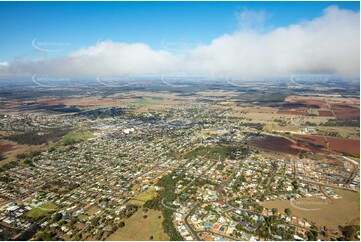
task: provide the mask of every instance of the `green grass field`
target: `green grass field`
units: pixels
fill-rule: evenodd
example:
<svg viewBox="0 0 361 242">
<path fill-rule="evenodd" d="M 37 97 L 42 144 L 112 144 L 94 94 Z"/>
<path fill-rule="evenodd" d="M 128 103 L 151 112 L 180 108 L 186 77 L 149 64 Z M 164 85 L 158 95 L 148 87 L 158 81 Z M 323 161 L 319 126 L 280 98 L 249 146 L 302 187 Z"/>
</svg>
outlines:
<svg viewBox="0 0 361 242">
<path fill-rule="evenodd" d="M 137 100 L 133 102 L 132 103 L 132 104 L 139 105 L 143 105 L 152 103 L 157 102 L 163 99 L 159 98 L 152 98 L 150 99 L 143 99 Z"/>
<path fill-rule="evenodd" d="M 78 131 L 74 131 L 67 134 L 63 137 L 63 139 L 62 143 L 65 145 L 67 145 L 75 143 L 79 141 L 86 140 L 95 136 L 88 131 L 86 130 L 80 130 Z"/>
<path fill-rule="evenodd" d="M 218 160 L 220 155 L 222 160 L 223 159 L 227 157 L 232 153 L 234 147 L 228 146 L 214 145 L 216 146 L 205 146 L 199 147 L 188 153 L 184 155 L 184 158 L 189 159 L 197 158 L 201 157 L 211 159 Z"/>
<path fill-rule="evenodd" d="M 140 193 L 134 197 L 134 198 L 129 201 L 129 203 L 137 205 L 141 205 L 141 206 L 148 200 L 150 200 L 154 198 L 154 196 L 155 190 L 152 188 L 150 188 L 145 191 Z"/>
<path fill-rule="evenodd" d="M 46 204 L 43 204 L 38 207 L 32 209 L 25 214 L 26 217 L 35 218 L 35 219 L 38 218 L 42 217 L 51 212 L 52 212 L 57 209 L 57 206 L 54 204 L 48 203 L 44 203 Z"/>
</svg>

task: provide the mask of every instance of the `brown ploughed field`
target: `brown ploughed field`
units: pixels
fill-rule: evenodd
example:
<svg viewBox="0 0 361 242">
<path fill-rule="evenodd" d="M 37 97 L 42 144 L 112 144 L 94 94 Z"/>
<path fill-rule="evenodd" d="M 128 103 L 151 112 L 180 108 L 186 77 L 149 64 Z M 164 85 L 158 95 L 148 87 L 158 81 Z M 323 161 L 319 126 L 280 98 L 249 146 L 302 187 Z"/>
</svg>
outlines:
<svg viewBox="0 0 361 242">
<path fill-rule="evenodd" d="M 328 137 L 309 135 L 300 135 L 296 134 L 292 136 L 300 140 L 306 141 L 310 143 L 315 145 L 327 147 L 327 146 L 331 149 L 335 151 L 337 151 L 359 156 L 360 154 L 360 141 L 355 139 L 338 138 L 334 137 Z"/>
<path fill-rule="evenodd" d="M 333 117 L 334 116 L 332 111 L 326 110 L 320 110 L 318 111 L 319 115 L 320 116 Z"/>
<path fill-rule="evenodd" d="M 298 142 L 281 137 L 272 136 L 274 137 L 269 136 L 264 139 L 250 142 L 249 145 L 255 147 L 263 149 L 286 153 L 294 155 L 296 155 L 302 150 L 311 152 L 316 153 L 321 153 L 328 154 L 333 153 L 330 151 L 321 149 L 321 148 L 310 145 L 306 145 Z"/>
<path fill-rule="evenodd" d="M 329 143 L 329 147 L 334 150 L 336 151 L 345 152 L 354 155 L 360 155 L 360 142 L 359 140 L 349 139 L 337 138 L 331 137 L 327 137 L 327 139 Z"/>
<path fill-rule="evenodd" d="M 15 145 L 9 144 L 0 144 L 0 153 L 7 152 L 13 150 L 13 146 Z"/>
<path fill-rule="evenodd" d="M 302 135 L 296 134 L 292 136 L 300 140 L 306 141 L 313 144 L 321 146 L 327 146 L 325 138 L 322 136 L 306 135 Z"/>
</svg>

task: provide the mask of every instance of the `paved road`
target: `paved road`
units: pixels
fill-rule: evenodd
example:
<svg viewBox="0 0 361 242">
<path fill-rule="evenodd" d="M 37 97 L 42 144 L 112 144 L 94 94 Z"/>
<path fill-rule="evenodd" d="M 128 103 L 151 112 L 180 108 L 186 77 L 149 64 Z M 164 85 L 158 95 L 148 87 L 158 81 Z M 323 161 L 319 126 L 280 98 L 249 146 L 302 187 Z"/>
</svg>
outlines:
<svg viewBox="0 0 361 242">
<path fill-rule="evenodd" d="M 197 177 L 193 178 L 191 182 L 181 190 L 178 194 L 181 194 L 189 188 L 197 178 L 201 177 L 214 166 L 217 162 L 218 161 L 214 161 L 209 167 L 207 167 L 205 171 Z M 202 159 L 204 157 L 203 155 Z"/>
<path fill-rule="evenodd" d="M 188 219 L 190 215 L 194 213 L 194 212 L 198 207 L 198 205 L 195 205 L 185 217 L 184 220 L 184 222 L 190 232 L 192 233 L 193 237 L 194 238 L 198 241 L 202 241 L 201 240 L 197 233 L 198 233 L 197 231 L 193 229 L 193 227 L 189 224 Z"/>
<path fill-rule="evenodd" d="M 169 206 L 164 203 L 164 197 L 161 201 L 161 204 L 166 208 L 172 210 L 177 211 L 177 208 L 174 208 Z"/>
<path fill-rule="evenodd" d="M 349 188 L 341 187 L 340 187 L 336 185 L 330 184 L 326 184 L 318 182 L 307 180 L 301 179 L 297 179 L 301 182 L 313 184 L 329 187 L 335 188 L 338 189 L 347 190 L 345 191 L 359 192 L 358 190 L 354 190 Z"/>
<path fill-rule="evenodd" d="M 188 219 L 190 215 L 194 213 L 195 209 L 197 209 L 198 205 L 197 205 L 191 209 L 189 213 L 185 216 L 184 221 L 185 224 L 189 230 L 192 234 L 194 238 L 198 241 L 201 241 L 201 238 L 197 235 L 200 233 L 206 232 L 210 233 L 227 238 L 234 241 L 241 241 L 232 237 L 222 234 L 208 230 L 202 230 L 198 231 L 193 229 L 193 227 L 189 224 Z"/>
<path fill-rule="evenodd" d="M 225 235 L 215 232 L 208 230 L 202 230 L 197 232 L 200 233 L 206 232 L 214 234 L 220 236 L 227 238 L 233 241 L 242 241 L 237 239 L 236 239 L 232 237 Z"/>
</svg>

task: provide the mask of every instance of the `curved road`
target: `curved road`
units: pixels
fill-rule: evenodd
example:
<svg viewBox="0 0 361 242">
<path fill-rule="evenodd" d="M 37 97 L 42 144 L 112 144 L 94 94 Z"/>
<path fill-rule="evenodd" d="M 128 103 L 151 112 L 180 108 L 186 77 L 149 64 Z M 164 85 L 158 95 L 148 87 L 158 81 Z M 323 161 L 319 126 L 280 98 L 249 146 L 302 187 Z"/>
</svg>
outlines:
<svg viewBox="0 0 361 242">
<path fill-rule="evenodd" d="M 200 237 L 198 235 L 198 231 L 195 231 L 191 225 L 189 224 L 188 219 L 190 215 L 194 213 L 195 209 L 199 206 L 197 205 L 195 205 L 185 217 L 184 220 L 184 222 L 187 227 L 192 234 L 194 238 L 198 241 L 201 241 Z"/>
</svg>

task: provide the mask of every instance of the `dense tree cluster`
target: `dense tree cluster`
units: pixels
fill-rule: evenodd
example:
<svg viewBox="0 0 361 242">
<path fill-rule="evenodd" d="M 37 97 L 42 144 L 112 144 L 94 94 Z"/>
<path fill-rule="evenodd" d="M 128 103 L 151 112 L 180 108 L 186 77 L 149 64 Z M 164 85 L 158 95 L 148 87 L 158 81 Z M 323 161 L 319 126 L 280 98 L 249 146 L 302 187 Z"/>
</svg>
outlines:
<svg viewBox="0 0 361 242">
<path fill-rule="evenodd" d="M 170 238 L 170 240 L 184 240 L 180 234 L 174 226 L 172 218 L 174 211 L 163 207 L 161 204 L 162 199 L 168 203 L 172 202 L 177 198 L 177 194 L 175 192 L 176 183 L 184 176 L 177 176 L 175 171 L 165 176 L 160 179 L 157 185 L 163 188 L 160 192 L 160 196 L 146 202 L 142 207 L 155 209 L 157 210 L 161 210 L 163 214 L 164 220 L 162 224 L 163 228 Z"/>
<path fill-rule="evenodd" d="M 1 167 L 0 168 L 0 173 L 15 167 L 19 165 L 20 164 L 16 161 L 12 161 L 12 162 L 6 164 Z"/>
<path fill-rule="evenodd" d="M 339 227 L 340 231 L 341 229 L 342 235 L 338 240 L 347 241 L 356 240 L 360 240 L 360 225 L 348 225 L 343 227 L 341 226 Z"/>
<path fill-rule="evenodd" d="M 7 139 L 15 142 L 19 144 L 40 145 L 56 139 L 61 137 L 68 133 L 68 130 L 64 129 L 52 129 L 44 133 L 40 133 L 37 131 L 33 131 L 22 133 L 14 134 L 7 137 L 5 138 Z"/>
<path fill-rule="evenodd" d="M 349 118 L 344 118 L 328 119 L 328 121 L 320 124 L 322 126 L 334 126 L 351 127 L 360 127 L 360 119 L 356 117 L 351 117 Z"/>
</svg>

